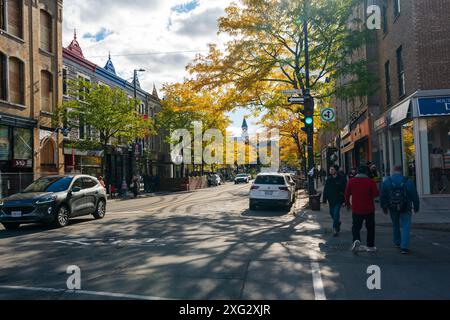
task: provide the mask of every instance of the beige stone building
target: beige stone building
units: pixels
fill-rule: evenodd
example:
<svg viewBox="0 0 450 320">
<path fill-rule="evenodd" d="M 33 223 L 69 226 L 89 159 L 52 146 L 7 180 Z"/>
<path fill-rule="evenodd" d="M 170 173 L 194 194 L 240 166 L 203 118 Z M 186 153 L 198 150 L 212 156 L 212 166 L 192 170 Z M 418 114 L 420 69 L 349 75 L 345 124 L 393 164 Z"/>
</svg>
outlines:
<svg viewBox="0 0 450 320">
<path fill-rule="evenodd" d="M 62 129 L 52 124 L 52 115 L 55 109 L 62 101 L 62 0 L 0 0 L 0 175 L 0 197 L 13 193 L 25 187 L 34 179 L 40 176 L 64 172 L 64 161 L 62 145 Z"/>
</svg>

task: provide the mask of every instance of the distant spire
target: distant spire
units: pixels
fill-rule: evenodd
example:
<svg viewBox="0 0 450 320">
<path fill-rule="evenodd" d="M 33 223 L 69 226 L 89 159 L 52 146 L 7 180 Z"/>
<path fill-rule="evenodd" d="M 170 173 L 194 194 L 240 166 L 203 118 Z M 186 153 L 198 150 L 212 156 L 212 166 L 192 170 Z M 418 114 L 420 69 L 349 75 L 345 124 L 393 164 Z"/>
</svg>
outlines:
<svg viewBox="0 0 450 320">
<path fill-rule="evenodd" d="M 111 59 L 111 55 L 109 51 L 108 59 L 106 64 L 104 68 L 106 70 L 110 72 L 115 75 L 116 75 L 116 71 L 112 61 Z"/>
<path fill-rule="evenodd" d="M 76 28 L 74 28 L 74 40 L 77 40 L 77 35 Z"/>
<path fill-rule="evenodd" d="M 77 40 L 77 33 L 75 28 L 74 31 L 74 37 L 72 41 L 68 47 L 66 48 L 74 54 L 79 57 L 84 58 L 84 56 L 81 48 Z"/>
<path fill-rule="evenodd" d="M 155 98 L 159 99 L 158 93 L 156 87 L 154 83 L 153 85 L 153 90 L 152 94 Z"/>
<path fill-rule="evenodd" d="M 244 117 L 243 124 L 242 125 L 242 129 L 248 129 L 248 126 L 246 121 L 246 117 Z"/>
</svg>

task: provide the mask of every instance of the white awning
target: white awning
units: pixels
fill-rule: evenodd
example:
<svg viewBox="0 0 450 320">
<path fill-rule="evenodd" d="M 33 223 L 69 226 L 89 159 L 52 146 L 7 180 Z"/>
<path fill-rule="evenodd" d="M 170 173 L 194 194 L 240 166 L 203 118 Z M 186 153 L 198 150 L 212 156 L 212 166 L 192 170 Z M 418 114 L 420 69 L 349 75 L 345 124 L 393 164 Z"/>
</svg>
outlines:
<svg viewBox="0 0 450 320">
<path fill-rule="evenodd" d="M 409 109 L 411 104 L 411 99 L 408 99 L 397 107 L 391 111 L 390 120 L 390 124 L 391 126 L 396 124 L 402 121 L 407 118 Z"/>
</svg>

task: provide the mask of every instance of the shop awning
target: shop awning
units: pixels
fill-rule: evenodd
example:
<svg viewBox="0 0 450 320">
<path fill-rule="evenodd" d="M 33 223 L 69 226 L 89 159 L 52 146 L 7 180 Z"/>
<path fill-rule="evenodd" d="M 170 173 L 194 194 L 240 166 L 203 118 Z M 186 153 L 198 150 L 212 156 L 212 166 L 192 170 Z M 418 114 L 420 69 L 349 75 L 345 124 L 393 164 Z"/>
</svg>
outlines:
<svg viewBox="0 0 450 320">
<path fill-rule="evenodd" d="M 410 108 L 411 104 L 411 99 L 408 99 L 397 107 L 391 111 L 390 120 L 390 124 L 391 126 L 396 124 L 406 119 L 408 115 L 408 112 Z"/>
<path fill-rule="evenodd" d="M 353 150 L 355 146 L 354 142 L 351 142 L 350 144 L 341 149 L 341 153 L 343 153 L 343 154 Z"/>
</svg>

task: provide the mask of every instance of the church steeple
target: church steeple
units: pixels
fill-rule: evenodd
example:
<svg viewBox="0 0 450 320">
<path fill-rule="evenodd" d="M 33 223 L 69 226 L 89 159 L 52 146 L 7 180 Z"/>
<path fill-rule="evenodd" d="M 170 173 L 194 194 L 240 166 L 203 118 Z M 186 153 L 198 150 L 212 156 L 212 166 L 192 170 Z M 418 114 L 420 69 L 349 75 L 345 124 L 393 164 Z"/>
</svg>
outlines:
<svg viewBox="0 0 450 320">
<path fill-rule="evenodd" d="M 155 84 L 153 84 L 153 90 L 152 95 L 159 100 L 159 98 L 157 90 Z"/>
<path fill-rule="evenodd" d="M 110 72 L 115 75 L 116 75 L 116 73 L 115 68 L 111 59 L 111 55 L 109 51 L 108 60 L 104 68 L 106 70 Z"/>
<path fill-rule="evenodd" d="M 81 48 L 77 40 L 77 36 L 76 29 L 74 29 L 74 37 L 72 41 L 68 47 L 66 48 L 70 51 L 77 56 L 84 59 L 84 56 Z"/>
<path fill-rule="evenodd" d="M 242 138 L 245 142 L 246 143 L 250 142 L 249 141 L 248 127 L 247 122 L 245 116 L 242 124 Z"/>
<path fill-rule="evenodd" d="M 246 119 L 244 116 L 242 127 L 242 129 L 244 129 L 248 130 L 248 126 L 246 120 Z"/>
</svg>

